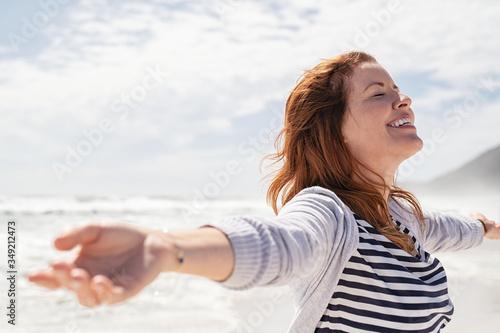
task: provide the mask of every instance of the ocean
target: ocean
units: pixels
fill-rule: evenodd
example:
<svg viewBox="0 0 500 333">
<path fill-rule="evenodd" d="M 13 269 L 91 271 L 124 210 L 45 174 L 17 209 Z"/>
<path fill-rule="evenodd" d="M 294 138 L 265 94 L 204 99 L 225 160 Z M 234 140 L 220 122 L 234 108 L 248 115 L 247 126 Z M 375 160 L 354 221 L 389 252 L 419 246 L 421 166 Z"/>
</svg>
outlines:
<svg viewBox="0 0 500 333">
<path fill-rule="evenodd" d="M 154 228 L 191 229 L 229 215 L 274 216 L 271 208 L 266 205 L 264 198 L 235 198 L 201 202 L 178 198 L 154 196 L 12 196 L 0 195 L 0 271 L 3 276 L 0 283 L 0 306 L 3 310 L 0 332 L 137 332 L 170 332 L 189 333 L 205 332 L 234 333 L 238 332 L 285 333 L 294 313 L 293 299 L 288 287 L 257 288 L 245 291 L 232 291 L 204 278 L 172 273 L 164 274 L 137 296 L 122 304 L 92 308 L 81 307 L 72 294 L 64 290 L 48 291 L 28 282 L 25 276 L 30 270 L 46 267 L 52 259 L 64 257 L 64 253 L 59 253 L 52 247 L 52 240 L 63 229 L 76 224 L 94 220 L 123 221 Z M 496 322 L 500 315 L 500 241 L 486 241 L 475 249 L 453 253 L 443 253 L 434 255 L 442 261 L 448 274 L 450 294 L 455 305 L 455 316 L 444 332 L 497 332 Z M 421 204 L 427 208 L 456 211 L 465 214 L 474 211 L 482 212 L 491 219 L 500 221 L 500 197 L 442 197 L 420 196 Z M 7 229 L 9 221 L 14 221 L 16 230 L 16 314 L 15 325 L 8 324 L 9 288 L 7 260 Z"/>
</svg>

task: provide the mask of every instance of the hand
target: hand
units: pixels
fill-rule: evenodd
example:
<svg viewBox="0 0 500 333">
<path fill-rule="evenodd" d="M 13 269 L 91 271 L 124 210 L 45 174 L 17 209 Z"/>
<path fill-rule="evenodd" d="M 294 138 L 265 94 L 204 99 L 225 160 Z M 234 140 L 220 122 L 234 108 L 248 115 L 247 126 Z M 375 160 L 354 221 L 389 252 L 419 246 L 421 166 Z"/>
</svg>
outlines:
<svg viewBox="0 0 500 333">
<path fill-rule="evenodd" d="M 64 261 L 53 262 L 49 268 L 28 274 L 28 280 L 49 289 L 65 288 L 74 291 L 82 305 L 91 307 L 103 303 L 112 304 L 123 301 L 137 294 L 163 271 L 171 270 L 176 264 L 176 252 L 174 243 L 163 232 L 142 228 L 124 223 L 104 224 L 95 223 L 76 227 L 56 238 L 54 244 L 57 249 L 65 251 L 77 247 L 78 251 L 75 256 Z"/>
<path fill-rule="evenodd" d="M 485 232 L 485 237 L 489 238 L 490 239 L 500 239 L 500 223 L 496 223 L 492 220 L 488 220 L 483 214 L 477 212 L 475 213 L 470 214 L 470 216 L 482 222 L 484 226 Z"/>
</svg>

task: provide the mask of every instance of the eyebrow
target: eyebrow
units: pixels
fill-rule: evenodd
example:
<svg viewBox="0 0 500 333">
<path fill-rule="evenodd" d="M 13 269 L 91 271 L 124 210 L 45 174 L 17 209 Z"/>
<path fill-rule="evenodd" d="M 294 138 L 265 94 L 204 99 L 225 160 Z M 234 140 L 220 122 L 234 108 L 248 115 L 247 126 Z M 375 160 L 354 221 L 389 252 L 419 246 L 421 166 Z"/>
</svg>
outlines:
<svg viewBox="0 0 500 333">
<path fill-rule="evenodd" d="M 365 88 L 366 89 L 362 92 L 364 92 L 370 88 L 370 87 L 374 85 L 378 85 L 382 87 L 383 87 L 386 85 L 382 82 L 374 82 L 370 84 Z M 399 87 L 395 85 L 392 87 L 399 91 Z"/>
</svg>

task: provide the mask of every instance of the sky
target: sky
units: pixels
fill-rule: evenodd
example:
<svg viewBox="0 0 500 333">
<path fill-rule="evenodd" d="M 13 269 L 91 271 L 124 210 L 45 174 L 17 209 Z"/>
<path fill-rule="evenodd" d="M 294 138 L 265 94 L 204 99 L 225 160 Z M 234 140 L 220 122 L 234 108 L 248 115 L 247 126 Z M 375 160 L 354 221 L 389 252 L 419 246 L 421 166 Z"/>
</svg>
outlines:
<svg viewBox="0 0 500 333">
<path fill-rule="evenodd" d="M 302 73 L 324 59 L 349 50 L 361 50 L 371 53 L 388 70 L 403 93 L 411 97 L 418 133 L 425 143 L 423 151 L 404 163 L 399 170 L 400 181 L 427 181 L 452 170 L 500 144 L 500 68 L 498 64 L 500 20 L 500 3 L 493 1 L 396 1 L 359 0 L 355 1 L 244 0 L 140 1 L 49 0 L 28 2 L 4 0 L 0 17 L 0 194 L 152 195 L 187 196 L 200 201 L 219 197 L 264 196 L 266 184 L 262 179 L 268 171 L 259 168 L 262 156 L 274 150 L 273 140 L 282 123 L 285 101 Z"/>
</svg>

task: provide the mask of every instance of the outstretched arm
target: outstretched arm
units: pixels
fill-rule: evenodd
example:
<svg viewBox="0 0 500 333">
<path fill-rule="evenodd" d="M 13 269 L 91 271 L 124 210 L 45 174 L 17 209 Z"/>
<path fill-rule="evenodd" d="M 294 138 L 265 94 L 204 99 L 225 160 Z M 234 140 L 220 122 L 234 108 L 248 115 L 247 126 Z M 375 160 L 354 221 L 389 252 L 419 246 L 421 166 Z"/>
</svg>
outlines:
<svg viewBox="0 0 500 333">
<path fill-rule="evenodd" d="M 62 287 L 76 292 L 82 305 L 93 306 L 103 303 L 111 304 L 123 301 L 136 294 L 164 271 L 175 271 L 203 276 L 218 281 L 224 281 L 227 288 L 246 289 L 254 286 L 300 282 L 309 279 L 317 284 L 317 277 L 333 258 L 338 261 L 350 256 L 356 245 L 357 231 L 352 213 L 330 190 L 314 187 L 304 190 L 282 208 L 279 216 L 271 218 L 229 217 L 215 223 L 210 227 L 204 227 L 197 230 L 166 233 L 125 224 L 101 225 L 97 224 L 74 228 L 54 241 L 58 250 L 69 250 L 78 246 L 77 255 L 67 260 L 53 263 L 49 268 L 28 275 L 31 281 L 51 289 Z M 178 257 L 181 252 L 186 261 L 179 267 Z"/>
<path fill-rule="evenodd" d="M 175 271 L 202 276 L 218 281 L 224 281 L 231 273 L 234 266 L 234 255 L 230 242 L 222 232 L 215 228 L 207 227 L 188 231 L 164 232 L 123 223 L 105 224 L 94 223 L 75 227 L 56 238 L 53 245 L 59 250 L 65 251 L 77 248 L 75 255 L 63 261 L 55 261 L 46 269 L 33 272 L 28 275 L 30 281 L 49 289 L 65 288 L 75 292 L 81 305 L 94 306 L 104 303 L 112 304 L 124 301 L 138 293 L 162 272 Z M 183 263 L 179 263 L 180 255 L 184 258 Z"/>
<path fill-rule="evenodd" d="M 491 239 L 500 239 L 500 223 L 496 223 L 493 221 L 486 218 L 483 214 L 477 212 L 475 213 L 470 214 L 470 216 L 478 220 L 483 224 L 485 237 Z"/>
</svg>

